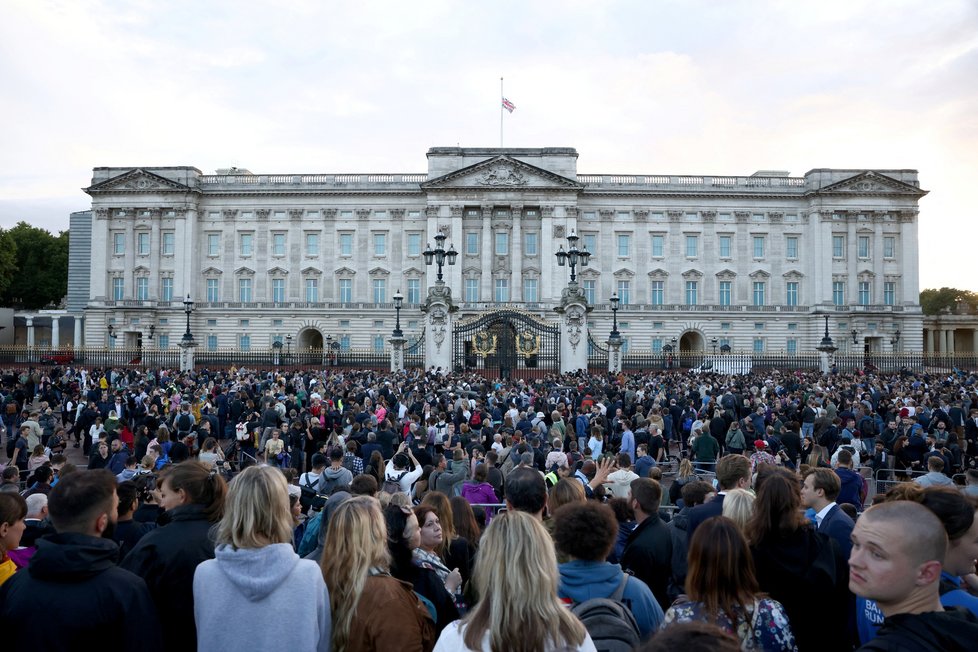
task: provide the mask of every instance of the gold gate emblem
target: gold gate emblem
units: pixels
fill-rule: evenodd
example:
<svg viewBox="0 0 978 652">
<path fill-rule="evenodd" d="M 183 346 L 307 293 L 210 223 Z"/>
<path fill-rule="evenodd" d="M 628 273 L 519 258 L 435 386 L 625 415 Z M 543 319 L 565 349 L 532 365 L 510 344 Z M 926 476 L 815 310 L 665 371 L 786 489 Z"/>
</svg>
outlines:
<svg viewBox="0 0 978 652">
<path fill-rule="evenodd" d="M 485 331 L 474 334 L 472 345 L 474 352 L 480 356 L 485 357 L 496 353 L 497 341 L 497 335 Z"/>
</svg>

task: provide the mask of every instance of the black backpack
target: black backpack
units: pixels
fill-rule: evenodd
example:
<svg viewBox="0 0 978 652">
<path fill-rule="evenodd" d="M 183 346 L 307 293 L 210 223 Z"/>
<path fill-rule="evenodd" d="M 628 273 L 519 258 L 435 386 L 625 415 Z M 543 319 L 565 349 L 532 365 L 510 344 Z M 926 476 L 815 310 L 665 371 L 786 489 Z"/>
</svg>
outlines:
<svg viewBox="0 0 978 652">
<path fill-rule="evenodd" d="M 381 489 L 383 491 L 393 495 L 402 491 L 399 482 L 407 473 L 407 471 L 403 471 L 395 478 L 386 478 Z"/>
<path fill-rule="evenodd" d="M 607 598 L 593 598 L 572 606 L 572 612 L 584 625 L 598 652 L 629 652 L 639 645 L 642 639 L 637 623 L 630 609 L 621 602 L 630 575 L 624 573 L 622 579 L 614 593 Z"/>
<path fill-rule="evenodd" d="M 323 508 L 328 498 L 320 494 L 316 490 L 316 483 L 310 482 L 307 475 L 307 482 L 300 485 L 301 494 L 300 497 L 300 503 L 304 512 L 306 512 L 310 509 L 319 510 Z"/>
<path fill-rule="evenodd" d="M 190 433 L 192 426 L 192 421 L 190 415 L 186 413 L 182 413 L 177 419 L 177 429 L 178 433 L 182 434 L 186 434 Z"/>
</svg>

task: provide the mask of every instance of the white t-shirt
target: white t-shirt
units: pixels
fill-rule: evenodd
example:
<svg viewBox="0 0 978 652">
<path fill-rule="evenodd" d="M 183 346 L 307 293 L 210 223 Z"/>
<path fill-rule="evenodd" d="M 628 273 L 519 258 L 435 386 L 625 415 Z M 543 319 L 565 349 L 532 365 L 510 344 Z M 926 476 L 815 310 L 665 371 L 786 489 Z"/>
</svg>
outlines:
<svg viewBox="0 0 978 652">
<path fill-rule="evenodd" d="M 488 631 L 484 635 L 480 651 L 474 651 L 470 648 L 466 647 L 463 641 L 463 634 L 462 621 L 454 621 L 443 630 L 434 648 L 434 652 L 456 652 L 460 651 L 473 652 L 487 651 L 491 649 L 490 642 L 490 635 Z M 551 652 L 555 650 L 574 650 L 578 652 L 598 652 L 590 636 L 587 634 L 581 645 L 575 648 L 567 646 L 548 646 L 544 652 Z"/>
<path fill-rule="evenodd" d="M 301 475 L 299 481 L 299 486 L 302 487 L 302 486 L 315 487 L 317 484 L 321 474 L 317 474 L 312 472 L 308 472 Z"/>
</svg>

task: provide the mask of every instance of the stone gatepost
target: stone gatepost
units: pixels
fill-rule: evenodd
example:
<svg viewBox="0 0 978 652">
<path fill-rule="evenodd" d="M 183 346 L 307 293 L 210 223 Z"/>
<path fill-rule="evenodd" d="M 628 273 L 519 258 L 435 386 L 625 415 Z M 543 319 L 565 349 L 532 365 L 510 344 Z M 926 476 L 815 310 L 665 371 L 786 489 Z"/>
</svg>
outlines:
<svg viewBox="0 0 978 652">
<path fill-rule="evenodd" d="M 407 339 L 403 337 L 398 337 L 394 336 L 388 340 L 391 345 L 390 364 L 390 370 L 395 373 L 404 371 L 405 367 L 404 362 L 404 349 Z"/>
<path fill-rule="evenodd" d="M 425 324 L 425 365 L 427 371 L 433 367 L 447 373 L 452 371 L 453 353 L 453 313 L 459 309 L 452 300 L 451 289 L 442 281 L 437 281 L 434 287 L 429 288 L 427 298 L 421 309 L 427 316 Z"/>
<path fill-rule="evenodd" d="M 195 365 L 195 350 L 198 344 L 194 341 L 184 341 L 179 342 L 179 346 L 181 350 L 180 357 L 180 372 L 193 372 Z"/>
<path fill-rule="evenodd" d="M 560 305 L 554 310 L 560 314 L 560 373 L 570 373 L 588 369 L 588 336 L 587 313 L 593 309 L 588 304 L 584 293 L 576 281 L 570 283 L 562 292 Z"/>
<path fill-rule="evenodd" d="M 617 374 L 621 372 L 622 368 L 622 356 L 621 349 L 623 341 L 620 337 L 612 337 L 607 340 L 608 348 L 608 371 L 611 373 Z"/>
</svg>

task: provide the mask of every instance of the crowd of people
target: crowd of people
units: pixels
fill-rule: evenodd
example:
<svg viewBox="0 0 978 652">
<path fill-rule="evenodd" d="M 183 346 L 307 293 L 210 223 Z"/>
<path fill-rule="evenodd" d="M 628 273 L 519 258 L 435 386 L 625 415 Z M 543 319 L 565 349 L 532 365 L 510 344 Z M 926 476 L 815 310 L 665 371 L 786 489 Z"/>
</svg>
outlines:
<svg viewBox="0 0 978 652">
<path fill-rule="evenodd" d="M 671 648 L 777 650 L 966 650 L 978 639 L 978 377 L 960 373 L 836 374 L 757 372 L 744 376 L 693 376 L 674 370 L 632 375 L 557 374 L 530 380 L 489 380 L 473 374 L 336 370 L 158 370 L 57 368 L 0 372 L 5 461 L 0 490 L 0 623 L 8 649 L 65 649 L 87 640 L 109 649 L 213 650 L 275 646 L 292 650 L 655 650 Z M 84 605 L 51 622 L 50 609 L 57 604 Z"/>
</svg>

